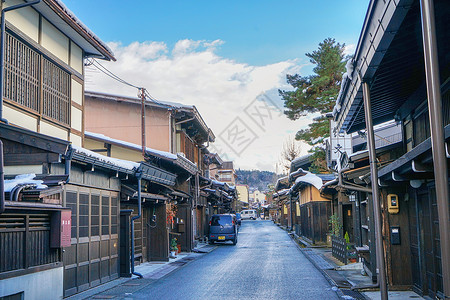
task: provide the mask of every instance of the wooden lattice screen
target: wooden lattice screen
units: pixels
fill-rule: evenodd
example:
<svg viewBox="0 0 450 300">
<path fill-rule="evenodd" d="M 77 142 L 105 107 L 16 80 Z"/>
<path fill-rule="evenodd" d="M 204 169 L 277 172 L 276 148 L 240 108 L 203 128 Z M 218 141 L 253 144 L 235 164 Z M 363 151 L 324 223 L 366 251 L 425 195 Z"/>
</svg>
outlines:
<svg viewBox="0 0 450 300">
<path fill-rule="evenodd" d="M 66 125 L 70 125 L 70 74 L 12 35 L 6 32 L 5 43 L 5 66 L 4 89 L 4 97 L 9 100 L 28 108 L 37 113 Z M 40 102 L 40 92 L 42 88 L 42 108 Z"/>
<path fill-rule="evenodd" d="M 43 60 L 43 111 L 43 115 L 51 118 L 68 125 L 70 121 L 70 99 L 69 95 L 70 89 L 70 75 L 54 64 L 45 58 Z"/>
<path fill-rule="evenodd" d="M 11 35 L 7 33 L 5 37 L 5 46 L 4 61 L 5 65 L 4 82 L 4 97 L 19 104 L 29 108 L 39 113 L 40 60 L 40 55 L 29 47 Z"/>
</svg>

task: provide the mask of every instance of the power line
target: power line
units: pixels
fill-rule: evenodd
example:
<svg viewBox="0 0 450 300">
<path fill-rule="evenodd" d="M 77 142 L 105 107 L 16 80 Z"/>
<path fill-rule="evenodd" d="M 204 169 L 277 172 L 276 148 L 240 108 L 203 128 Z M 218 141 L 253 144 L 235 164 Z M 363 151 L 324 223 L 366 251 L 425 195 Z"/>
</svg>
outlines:
<svg viewBox="0 0 450 300">
<path fill-rule="evenodd" d="M 89 63 L 103 73 L 113 79 L 123 84 L 133 87 L 137 89 L 141 89 L 141 87 L 139 87 L 124 80 L 117 75 L 112 72 L 105 67 L 96 60 L 94 59 L 89 60 L 91 61 L 88 60 Z"/>
<path fill-rule="evenodd" d="M 108 69 L 93 58 L 91 58 L 91 59 L 86 62 L 88 62 L 88 66 L 92 66 L 96 68 L 98 70 L 109 77 L 121 83 L 135 88 L 139 90 L 143 89 L 144 91 L 145 98 L 150 101 L 163 106 L 170 106 L 170 105 L 159 102 L 156 98 L 151 95 L 146 88 L 140 87 L 137 86 L 126 81 Z"/>
</svg>

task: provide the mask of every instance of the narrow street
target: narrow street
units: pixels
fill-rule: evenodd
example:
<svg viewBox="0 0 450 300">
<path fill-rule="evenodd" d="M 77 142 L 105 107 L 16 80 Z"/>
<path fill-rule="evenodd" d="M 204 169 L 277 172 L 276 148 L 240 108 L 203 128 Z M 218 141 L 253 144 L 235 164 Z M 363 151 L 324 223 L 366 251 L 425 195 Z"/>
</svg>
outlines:
<svg viewBox="0 0 450 300">
<path fill-rule="evenodd" d="M 321 274 L 297 248 L 284 231 L 280 229 L 270 221 L 243 221 L 240 231 L 238 243 L 235 247 L 230 244 L 219 245 L 217 249 L 210 253 L 146 287 L 146 288 L 127 296 L 127 298 L 142 299 L 150 297 L 158 299 L 337 299 L 336 295 L 329 284 Z"/>
</svg>

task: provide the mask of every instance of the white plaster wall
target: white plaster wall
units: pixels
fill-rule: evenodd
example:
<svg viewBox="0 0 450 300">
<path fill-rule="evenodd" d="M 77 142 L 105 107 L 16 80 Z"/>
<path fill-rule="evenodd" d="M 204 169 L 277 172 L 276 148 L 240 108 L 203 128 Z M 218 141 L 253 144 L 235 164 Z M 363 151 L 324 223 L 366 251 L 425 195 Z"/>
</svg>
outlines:
<svg viewBox="0 0 450 300">
<path fill-rule="evenodd" d="M 72 101 L 73 101 L 80 105 L 83 105 L 83 85 L 73 79 L 71 81 L 71 95 Z"/>
<path fill-rule="evenodd" d="M 46 20 L 47 19 L 42 18 L 42 28 L 41 45 L 45 48 L 51 53 L 60 59 L 67 64 L 69 64 L 69 39 L 63 34 L 59 30 Z"/>
<path fill-rule="evenodd" d="M 65 140 L 69 139 L 68 138 L 68 133 L 67 131 L 49 123 L 42 121 L 40 127 L 40 133 Z"/>
<path fill-rule="evenodd" d="M 70 136 L 70 141 L 71 141 L 73 145 L 82 147 L 82 138 L 79 136 L 71 133 Z"/>
<path fill-rule="evenodd" d="M 22 165 L 18 166 L 4 166 L 4 171 L 5 175 L 9 175 L 28 174 L 42 174 L 42 165 Z M 3 282 L 4 281 L 0 281 L 0 287 Z"/>
<path fill-rule="evenodd" d="M 63 267 L 57 268 L 48 270 L 2 280 L 0 284 L 0 297 L 15 294 L 24 291 L 24 300 L 58 299 L 63 299 Z"/>
<path fill-rule="evenodd" d="M 73 106 L 71 108 L 71 127 L 79 131 L 82 131 L 82 111 L 79 109 Z"/>
<path fill-rule="evenodd" d="M 83 54 L 82 49 L 75 44 L 76 43 L 71 42 L 70 59 L 70 66 L 81 74 L 83 74 Z"/>
<path fill-rule="evenodd" d="M 6 20 L 23 32 L 24 34 L 28 36 L 36 42 L 38 42 L 39 30 L 39 14 L 33 9 L 29 7 L 26 7 L 19 9 L 4 13 L 6 16 Z M 25 1 L 17 0 L 7 0 L 4 5 L 7 7 L 14 5 L 21 4 Z"/>
<path fill-rule="evenodd" d="M 36 132 L 37 130 L 37 122 L 36 118 L 21 112 L 13 108 L 12 108 L 5 105 L 3 107 L 3 117 L 5 118 L 11 123 L 19 126 Z"/>
</svg>

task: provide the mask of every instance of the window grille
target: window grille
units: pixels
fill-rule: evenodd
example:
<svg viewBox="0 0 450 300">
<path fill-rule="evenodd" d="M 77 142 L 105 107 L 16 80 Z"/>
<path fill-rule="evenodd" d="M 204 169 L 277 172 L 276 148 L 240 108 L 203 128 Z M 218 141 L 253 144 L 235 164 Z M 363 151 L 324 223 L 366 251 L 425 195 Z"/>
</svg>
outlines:
<svg viewBox="0 0 450 300">
<path fill-rule="evenodd" d="M 5 52 L 4 61 L 5 65 L 4 86 L 4 97 L 9 100 L 27 108 L 34 112 L 66 125 L 70 125 L 70 74 L 54 63 L 9 33 L 6 33 L 5 40 Z M 40 102 L 40 94 L 42 90 L 42 108 Z"/>
<path fill-rule="evenodd" d="M 5 37 L 4 70 L 4 97 L 7 99 L 29 108 L 39 113 L 39 96 L 40 74 L 40 55 L 22 42 L 11 35 L 7 33 Z"/>
<path fill-rule="evenodd" d="M 77 238 L 77 223 L 78 225 L 77 218 L 77 193 L 68 191 L 66 193 L 66 206 L 71 209 L 71 234 L 71 238 Z"/>
<path fill-rule="evenodd" d="M 79 196 L 79 237 L 88 237 L 89 235 L 89 195 L 80 193 Z"/>
<path fill-rule="evenodd" d="M 69 86 L 70 82 L 70 75 L 48 60 L 44 58 L 43 61 L 43 103 L 43 115 L 51 118 L 65 124 L 69 124 L 70 100 L 69 94 L 70 88 Z"/>
<path fill-rule="evenodd" d="M 97 195 L 91 195 L 91 236 L 97 236 L 100 234 L 99 223 L 99 215 L 100 209 L 99 205 L 100 197 Z"/>
<path fill-rule="evenodd" d="M 118 198 L 116 197 L 112 197 L 111 200 L 111 234 L 117 234 L 118 232 Z"/>
<path fill-rule="evenodd" d="M 110 222 L 109 213 L 109 197 L 107 196 L 102 196 L 102 235 L 108 235 L 109 233 L 109 220 Z"/>
</svg>

